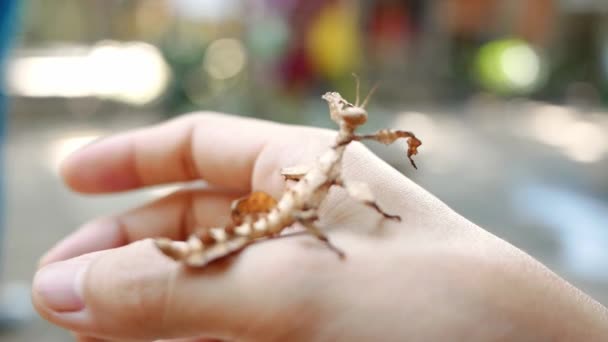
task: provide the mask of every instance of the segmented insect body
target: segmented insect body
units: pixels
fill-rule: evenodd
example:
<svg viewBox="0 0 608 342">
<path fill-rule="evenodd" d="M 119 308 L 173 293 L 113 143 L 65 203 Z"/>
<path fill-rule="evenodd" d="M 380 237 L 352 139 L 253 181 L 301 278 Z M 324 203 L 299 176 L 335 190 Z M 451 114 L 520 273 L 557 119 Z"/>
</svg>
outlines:
<svg viewBox="0 0 608 342">
<path fill-rule="evenodd" d="M 408 139 L 408 157 L 415 167 L 411 157 L 416 154 L 421 142 L 411 132 L 394 130 L 382 130 L 374 134 L 366 135 L 355 135 L 355 129 L 367 121 L 367 113 L 364 107 L 373 92 L 373 89 L 360 107 L 358 97 L 354 105 L 346 101 L 336 92 L 325 93 L 322 98 L 328 102 L 332 120 L 336 122 L 340 128 L 334 145 L 320 157 L 313 166 L 299 166 L 282 170 L 283 177 L 298 182 L 286 190 L 278 201 L 263 192 L 254 192 L 249 196 L 234 202 L 232 208 L 232 224 L 225 227 L 218 227 L 198 230 L 185 241 L 175 241 L 164 238 L 155 239 L 156 246 L 167 256 L 193 267 L 201 267 L 213 261 L 234 253 L 259 240 L 277 237 L 285 229 L 298 222 L 311 234 L 316 237 L 342 258 L 345 254 L 330 242 L 328 238 L 317 226 L 317 210 L 327 195 L 331 186 L 343 187 L 351 196 L 369 206 L 388 219 L 400 220 L 399 216 L 389 214 L 383 211 L 376 202 L 372 193 L 365 183 L 347 181 L 341 178 L 341 163 L 345 149 L 351 141 L 374 140 L 388 145 L 400 137 Z"/>
</svg>

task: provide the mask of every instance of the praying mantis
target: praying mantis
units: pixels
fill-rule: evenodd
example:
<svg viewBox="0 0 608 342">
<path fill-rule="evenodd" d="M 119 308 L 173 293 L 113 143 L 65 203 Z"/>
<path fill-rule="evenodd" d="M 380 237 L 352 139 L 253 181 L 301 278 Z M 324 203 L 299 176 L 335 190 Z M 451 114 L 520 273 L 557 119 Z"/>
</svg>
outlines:
<svg viewBox="0 0 608 342">
<path fill-rule="evenodd" d="M 412 157 L 418 153 L 418 148 L 422 143 L 412 132 L 400 130 L 383 129 L 372 134 L 360 135 L 356 133 L 356 129 L 367 122 L 368 114 L 365 108 L 377 86 L 373 87 L 361 104 L 359 100 L 359 80 L 356 76 L 356 100 L 354 104 L 347 101 L 337 92 L 328 92 L 321 96 L 328 104 L 331 118 L 339 127 L 334 144 L 311 165 L 285 168 L 281 170 L 283 178 L 297 182 L 287 189 L 278 200 L 263 192 L 253 192 L 248 196 L 234 201 L 232 205 L 232 223 L 223 227 L 202 228 L 197 230 L 185 241 L 176 241 L 165 238 L 158 238 L 154 240 L 157 247 L 163 254 L 190 267 L 203 267 L 214 261 L 233 254 L 258 241 L 279 237 L 285 229 L 299 223 L 307 233 L 311 234 L 333 251 L 342 259 L 346 253 L 333 244 L 328 237 L 317 225 L 319 207 L 327 196 L 331 187 L 340 187 L 345 189 L 350 196 L 371 208 L 387 219 L 401 221 L 401 217 L 385 212 L 377 202 L 367 183 L 351 181 L 342 177 L 342 161 L 346 147 L 353 141 L 373 140 L 388 145 L 401 138 L 406 139 L 408 144 L 407 156 L 413 167 L 417 168 Z"/>
</svg>

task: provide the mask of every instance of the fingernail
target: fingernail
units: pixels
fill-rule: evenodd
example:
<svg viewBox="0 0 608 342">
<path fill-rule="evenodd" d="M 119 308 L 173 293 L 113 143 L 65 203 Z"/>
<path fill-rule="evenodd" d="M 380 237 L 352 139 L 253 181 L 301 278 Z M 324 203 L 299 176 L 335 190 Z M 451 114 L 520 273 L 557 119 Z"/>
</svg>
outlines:
<svg viewBox="0 0 608 342">
<path fill-rule="evenodd" d="M 89 262 L 83 261 L 69 261 L 65 262 L 59 262 L 47 265 L 38 271 L 33 282 L 33 286 L 34 290 L 48 309 L 57 312 L 75 312 L 84 309 L 84 303 L 81 291 L 82 276 Z"/>
</svg>

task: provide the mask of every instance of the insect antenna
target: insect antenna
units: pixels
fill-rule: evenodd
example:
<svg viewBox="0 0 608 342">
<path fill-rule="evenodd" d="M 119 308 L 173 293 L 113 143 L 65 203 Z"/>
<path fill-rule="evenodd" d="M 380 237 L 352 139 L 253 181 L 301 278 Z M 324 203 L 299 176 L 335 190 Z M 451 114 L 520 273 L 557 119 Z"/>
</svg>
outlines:
<svg viewBox="0 0 608 342">
<path fill-rule="evenodd" d="M 359 76 L 355 73 L 353 71 L 352 75 L 355 79 L 356 83 L 356 97 L 355 106 L 357 107 L 359 106 L 360 94 L 360 81 Z"/>
<path fill-rule="evenodd" d="M 363 108 L 364 108 L 367 106 L 368 102 L 371 98 L 371 97 L 375 92 L 379 86 L 379 82 L 376 82 L 364 100 L 360 107 Z"/>
</svg>

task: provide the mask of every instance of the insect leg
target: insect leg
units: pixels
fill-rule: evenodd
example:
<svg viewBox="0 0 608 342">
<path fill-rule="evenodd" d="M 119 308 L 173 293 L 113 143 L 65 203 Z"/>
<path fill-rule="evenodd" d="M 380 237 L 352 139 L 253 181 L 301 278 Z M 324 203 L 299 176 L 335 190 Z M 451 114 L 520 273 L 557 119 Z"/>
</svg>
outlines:
<svg viewBox="0 0 608 342">
<path fill-rule="evenodd" d="M 313 221 L 309 220 L 303 220 L 299 222 L 306 228 L 309 233 L 313 235 L 327 246 L 331 251 L 335 252 L 340 259 L 345 259 L 345 254 L 340 248 L 336 247 L 322 231 L 317 227 Z"/>
<path fill-rule="evenodd" d="M 342 187 L 347 191 L 350 196 L 364 204 L 374 209 L 385 218 L 397 221 L 401 221 L 401 217 L 397 215 L 393 215 L 386 212 L 377 204 L 375 197 L 369 187 L 366 183 L 354 181 L 350 181 L 336 180 L 333 184 Z"/>
<path fill-rule="evenodd" d="M 401 222 L 401 217 L 398 215 L 394 215 L 386 213 L 383 209 L 381 209 L 375 201 L 371 201 L 373 202 L 364 202 L 364 204 L 374 209 L 385 218 L 399 222 Z"/>
<path fill-rule="evenodd" d="M 305 210 L 301 210 L 294 213 L 294 217 L 299 221 L 308 221 L 312 222 L 318 220 L 317 210 L 315 209 L 309 209 Z"/>
<path fill-rule="evenodd" d="M 304 164 L 302 165 L 298 165 L 290 167 L 286 167 L 281 169 L 281 174 L 285 179 L 286 180 L 293 180 L 298 181 L 303 177 L 314 167 L 314 164 Z"/>
<path fill-rule="evenodd" d="M 296 219 L 300 223 L 305 227 L 307 232 L 313 235 L 318 239 L 324 243 L 329 249 L 334 251 L 342 260 L 345 256 L 344 252 L 330 242 L 328 237 L 317 227 L 315 223 L 318 219 L 317 212 L 314 208 L 309 210 L 304 210 L 298 212 L 294 215 Z"/>
<path fill-rule="evenodd" d="M 271 241 L 279 239 L 294 237 L 311 234 L 324 243 L 329 249 L 337 254 L 340 259 L 345 259 L 345 253 L 340 249 L 331 243 L 326 235 L 321 232 L 315 225 L 313 221 L 307 220 L 303 220 L 299 222 L 306 228 L 306 230 L 289 233 L 281 235 L 270 236 L 254 240 L 249 244 L 257 244 L 262 243 L 267 241 Z"/>
<path fill-rule="evenodd" d="M 361 135 L 357 135 L 353 136 L 353 140 L 359 141 L 364 140 L 372 140 L 377 141 L 386 145 L 392 144 L 394 142 L 399 138 L 403 138 L 407 139 L 408 147 L 407 156 L 411 163 L 413 167 L 417 169 L 416 165 L 412 158 L 412 156 L 418 153 L 417 149 L 422 143 L 414 134 L 408 131 L 383 129 L 373 134 Z"/>
</svg>

